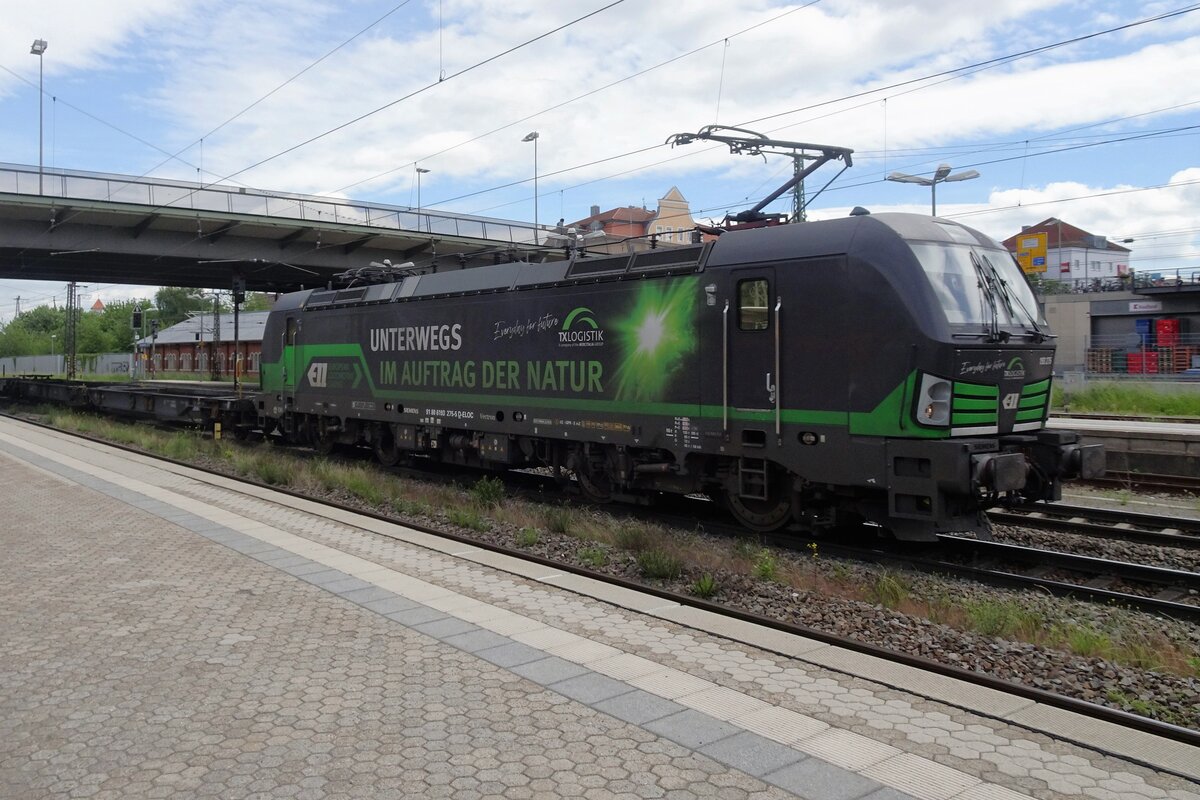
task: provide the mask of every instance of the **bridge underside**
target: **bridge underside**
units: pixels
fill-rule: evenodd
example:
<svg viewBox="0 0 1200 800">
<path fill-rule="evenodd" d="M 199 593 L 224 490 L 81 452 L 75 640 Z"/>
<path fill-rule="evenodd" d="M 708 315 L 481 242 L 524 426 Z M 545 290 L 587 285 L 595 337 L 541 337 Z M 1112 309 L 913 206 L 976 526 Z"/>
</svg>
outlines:
<svg viewBox="0 0 1200 800">
<path fill-rule="evenodd" d="M 282 292 L 325 285 L 339 272 L 388 259 L 395 265 L 410 261 L 426 272 L 480 266 L 518 258 L 543 258 L 544 249 L 522 244 L 432 232 L 398 230 L 371 226 L 120 203 L 0 193 L 0 278 L 229 289 L 236 276 L 244 277 L 248 291 Z"/>
</svg>

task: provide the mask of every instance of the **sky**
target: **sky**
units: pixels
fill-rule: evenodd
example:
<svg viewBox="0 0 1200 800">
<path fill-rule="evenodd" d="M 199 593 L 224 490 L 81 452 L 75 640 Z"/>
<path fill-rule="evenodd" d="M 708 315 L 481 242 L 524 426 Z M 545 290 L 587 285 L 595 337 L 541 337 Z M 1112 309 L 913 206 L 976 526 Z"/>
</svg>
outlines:
<svg viewBox="0 0 1200 800">
<path fill-rule="evenodd" d="M 752 206 L 791 176 L 790 158 L 738 156 L 711 142 L 670 148 L 667 137 L 715 124 L 749 129 L 777 139 L 853 148 L 853 167 L 826 166 L 808 181 L 808 194 L 835 179 L 808 207 L 810 220 L 843 216 L 853 208 L 930 213 L 930 189 L 883 179 L 894 171 L 928 176 L 943 162 L 981 177 L 938 186 L 937 212 L 1002 240 L 1050 216 L 1127 244 L 1137 271 L 1200 270 L 1200 3 L 995 0 L 985 4 L 949 0 L 776 2 L 768 0 L 664 2 L 657 0 L 316 0 L 5 0 L 0 46 L 0 163 L 39 164 L 39 58 L 29 52 L 34 38 L 48 41 L 42 59 L 44 165 L 55 168 L 228 184 L 415 207 L 419 164 L 422 207 L 531 223 L 536 168 L 539 222 L 577 221 L 598 207 L 647 206 L 677 187 L 701 222 Z M 33 305 L 64 302 L 62 283 L 0 281 L 0 324 Z M 80 290 L 85 303 L 151 295 L 153 288 L 89 284 Z M 536 167 L 534 145 L 521 139 L 537 130 Z M 786 196 L 767 210 L 789 210 Z"/>
</svg>

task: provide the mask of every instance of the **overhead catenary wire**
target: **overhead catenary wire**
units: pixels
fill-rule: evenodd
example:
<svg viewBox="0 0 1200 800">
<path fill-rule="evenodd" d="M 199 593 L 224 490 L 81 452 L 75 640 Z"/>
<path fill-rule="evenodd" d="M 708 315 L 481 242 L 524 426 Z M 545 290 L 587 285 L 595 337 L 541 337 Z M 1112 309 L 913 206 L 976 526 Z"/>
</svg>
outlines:
<svg viewBox="0 0 1200 800">
<path fill-rule="evenodd" d="M 216 179 L 213 183 L 222 183 L 272 161 L 355 124 L 451 80 L 458 78 L 564 30 L 587 20 L 624 2 L 624 0 L 614 0 L 601 7 L 553 28 L 466 67 L 448 76 L 439 76 L 439 80 L 427 84 L 394 100 L 289 147 L 239 170 Z M 175 199 L 172 204 L 191 197 L 200 189 L 194 189 Z M 151 209 L 148 214 L 170 206 L 160 204 Z M 163 153 L 167 151 L 146 143 Z M 70 219 L 82 212 L 75 212 Z"/>
<path fill-rule="evenodd" d="M 891 90 L 909 87 L 904 94 L 927 88 L 919 84 L 939 79 L 943 82 L 1030 57 L 1055 49 L 1149 24 L 1200 10 L 1200 3 L 1087 34 L 977 62 L 915 78 L 908 79 L 787 110 L 782 112 L 737 123 L 737 127 L 746 127 L 764 121 L 819 108 Z M 551 177 L 636 155 L 666 146 L 657 144 L 563 168 L 553 173 L 542 173 L 541 177 Z M 426 207 L 433 207 L 528 183 L 528 178 L 425 203 Z M 683 157 L 691 157 L 723 148 L 716 147 L 691 152 L 684 156 L 672 157 L 617 174 L 623 176 L 641 170 L 660 166 Z M 765 131 L 774 134 L 794 125 L 790 125 Z M 588 181 L 568 188 L 575 188 L 597 182 Z M 705 45 L 710 47 L 721 42 L 718 41 Z M 823 116 L 845 112 L 841 110 Z"/>
<path fill-rule="evenodd" d="M 617 157 L 609 157 L 611 158 L 601 159 L 596 161 L 590 162 L 586 165 L 581 166 L 589 166 L 598 163 L 602 163 L 605 161 L 610 161 L 615 159 Z M 642 149 L 631 151 L 633 155 L 655 149 L 656 148 L 642 148 Z M 523 183 L 529 182 L 526 180 L 524 181 L 519 181 L 504 185 L 508 186 L 519 185 Z M 1185 9 L 1172 13 L 1185 13 L 1186 11 L 1192 9 Z M 1156 19 L 1159 19 L 1167 15 L 1160 15 L 1160 17 L 1153 18 L 1146 21 L 1152 21 Z M 1115 29 L 1109 29 L 1112 30 L 1120 30 L 1125 28 L 1129 26 L 1121 26 Z M 1088 38 L 1091 36 L 1101 35 L 1098 33 L 1096 34 L 1090 34 L 1089 37 L 1079 37 L 1082 38 Z M 590 183 L 594 183 L 597 181 L 590 181 L 581 185 L 586 185 Z M 638 169 L 645 169 L 649 167 L 643 166 Z M 1079 41 L 1078 37 L 1077 39 L 1067 41 Z M 559 173 L 569 171 L 567 170 L 563 170 Z M 547 173 L 550 174 L 559 174 L 557 173 Z M 438 201 L 441 202 L 450 202 L 448 201 Z M 630 174 L 628 172 L 621 174 Z M 993 163 L 991 162 L 982 162 L 985 163 Z M 556 190 L 561 192 L 561 189 Z M 1138 24 L 1136 23 L 1130 23 L 1133 24 Z M 658 162 L 661 163 L 666 163 L 664 162 Z"/>
</svg>

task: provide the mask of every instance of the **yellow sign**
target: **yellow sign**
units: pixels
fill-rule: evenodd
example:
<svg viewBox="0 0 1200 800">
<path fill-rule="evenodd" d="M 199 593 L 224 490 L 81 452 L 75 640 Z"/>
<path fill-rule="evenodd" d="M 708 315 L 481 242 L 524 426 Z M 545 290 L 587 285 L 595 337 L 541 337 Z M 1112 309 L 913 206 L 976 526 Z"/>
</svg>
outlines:
<svg viewBox="0 0 1200 800">
<path fill-rule="evenodd" d="M 1022 269 L 1026 273 L 1045 273 L 1047 266 L 1047 236 L 1045 232 L 1030 234 L 1022 234 L 1018 236 L 1016 258 Z"/>
</svg>

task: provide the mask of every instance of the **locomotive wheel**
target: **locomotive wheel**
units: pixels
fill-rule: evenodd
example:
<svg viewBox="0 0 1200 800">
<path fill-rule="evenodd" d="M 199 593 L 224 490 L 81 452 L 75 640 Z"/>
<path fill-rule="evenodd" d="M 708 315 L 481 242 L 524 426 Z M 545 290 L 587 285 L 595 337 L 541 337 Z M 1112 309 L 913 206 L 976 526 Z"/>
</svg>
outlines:
<svg viewBox="0 0 1200 800">
<path fill-rule="evenodd" d="M 373 451 L 378 462 L 385 467 L 393 467 L 401 461 L 402 451 L 397 446 L 394 438 L 388 430 L 382 430 L 376 435 L 373 441 Z"/>
<path fill-rule="evenodd" d="M 336 436 L 327 430 L 327 424 L 324 419 L 311 419 L 309 427 L 310 439 L 313 447 L 319 454 L 327 456 L 332 454 L 336 450 L 337 446 Z"/>
<path fill-rule="evenodd" d="M 607 461 L 602 454 L 592 454 L 591 456 L 581 448 L 573 455 L 573 468 L 581 494 L 590 502 L 601 504 L 610 502 L 612 498 L 612 482 L 607 470 Z"/>
<path fill-rule="evenodd" d="M 792 519 L 793 509 L 792 481 L 785 471 L 773 465 L 768 464 L 768 477 L 766 483 L 766 499 L 740 497 L 737 477 L 727 485 L 722 499 L 725 506 L 741 525 L 756 532 L 766 533 L 777 531 L 783 527 Z"/>
</svg>

